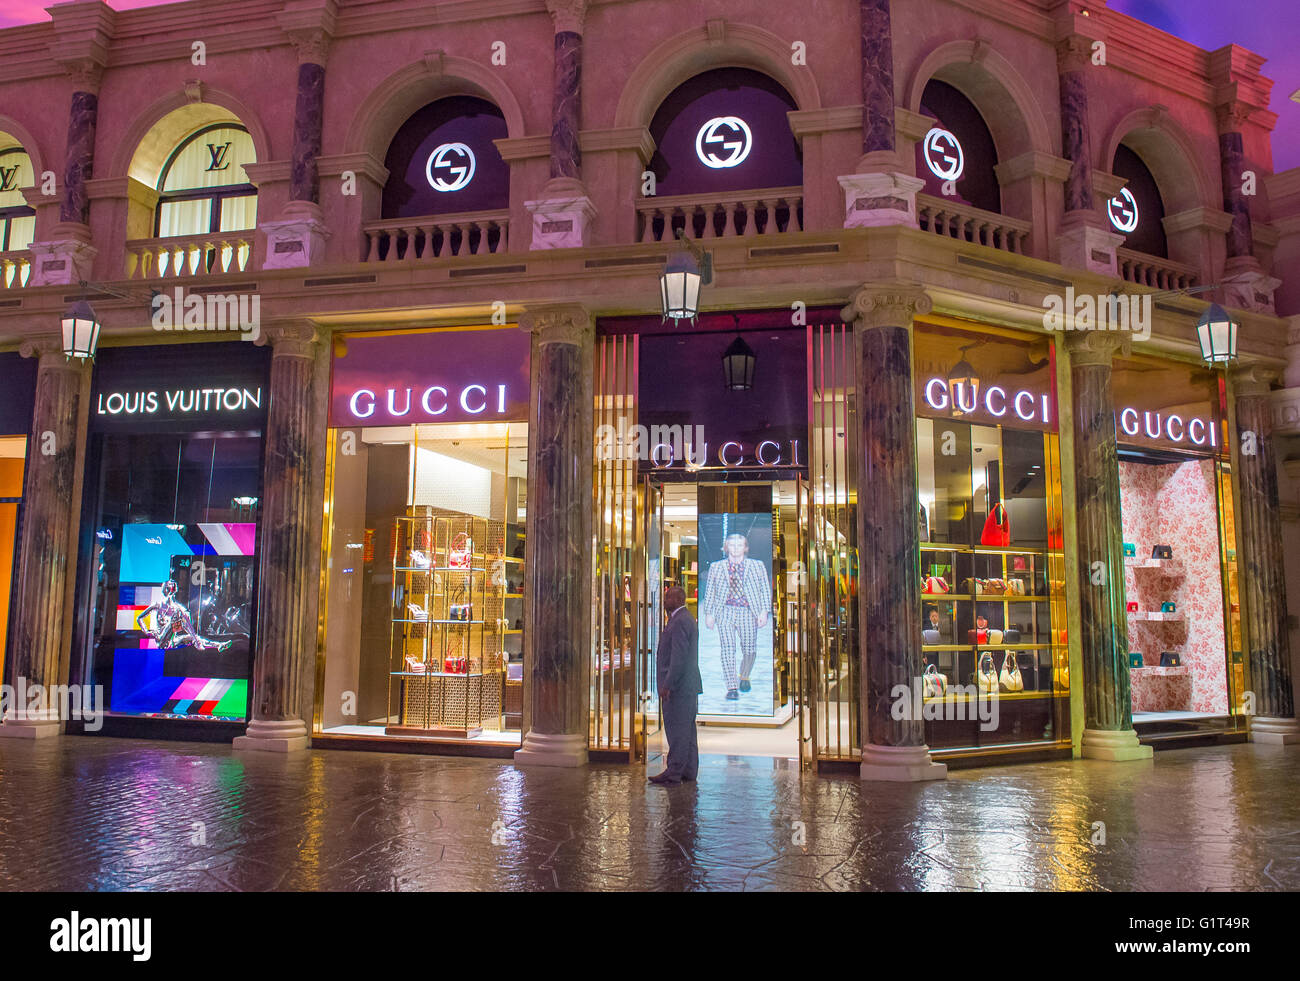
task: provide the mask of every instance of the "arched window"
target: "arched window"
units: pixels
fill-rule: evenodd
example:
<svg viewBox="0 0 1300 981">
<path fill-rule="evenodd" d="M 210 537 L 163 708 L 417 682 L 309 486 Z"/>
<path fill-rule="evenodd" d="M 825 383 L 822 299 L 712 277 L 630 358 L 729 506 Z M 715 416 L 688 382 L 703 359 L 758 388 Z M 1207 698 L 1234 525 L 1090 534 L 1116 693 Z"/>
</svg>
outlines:
<svg viewBox="0 0 1300 981">
<path fill-rule="evenodd" d="M 1119 195 L 1108 203 L 1107 212 L 1114 230 L 1127 236 L 1122 247 L 1157 257 L 1167 258 L 1167 243 L 1163 225 L 1165 210 L 1161 193 L 1153 175 L 1139 155 L 1123 143 L 1117 147 L 1112 167 L 1112 174 L 1128 181 Z"/>
<path fill-rule="evenodd" d="M 0 252 L 27 249 L 33 240 L 35 225 L 35 212 L 27 204 L 22 192 L 23 188 L 31 187 L 35 184 L 32 165 L 28 154 L 19 147 L 0 150 Z"/>
<path fill-rule="evenodd" d="M 509 136 L 504 115 L 493 103 L 468 95 L 443 98 L 416 111 L 399 129 L 390 144 L 384 163 L 390 173 L 383 192 L 382 217 L 386 219 L 505 209 L 509 207 L 509 168 L 492 141 Z"/>
<path fill-rule="evenodd" d="M 935 125 L 916 148 L 916 175 L 926 181 L 924 193 L 937 197 L 963 202 L 989 212 L 1001 213 L 1000 187 L 993 169 L 998 162 L 996 147 L 990 131 L 979 111 L 970 100 L 952 85 L 933 79 L 927 83 L 922 95 L 921 113 L 935 119 Z M 950 181 L 949 191 L 954 193 L 943 193 Z"/>
<path fill-rule="evenodd" d="M 166 237 L 238 231 L 256 228 L 257 189 L 249 180 L 243 165 L 256 162 L 255 150 L 248 130 L 236 124 L 224 123 L 202 129 L 188 137 L 176 148 L 163 166 L 157 186 L 160 193 L 155 220 L 155 236 Z"/>
<path fill-rule="evenodd" d="M 673 195 L 803 186 L 802 151 L 790 128 L 787 113 L 798 108 L 790 94 L 772 78 L 750 69 L 722 68 L 704 72 L 686 81 L 664 99 L 649 126 L 657 148 L 649 166 L 656 176 L 656 195 Z"/>
</svg>

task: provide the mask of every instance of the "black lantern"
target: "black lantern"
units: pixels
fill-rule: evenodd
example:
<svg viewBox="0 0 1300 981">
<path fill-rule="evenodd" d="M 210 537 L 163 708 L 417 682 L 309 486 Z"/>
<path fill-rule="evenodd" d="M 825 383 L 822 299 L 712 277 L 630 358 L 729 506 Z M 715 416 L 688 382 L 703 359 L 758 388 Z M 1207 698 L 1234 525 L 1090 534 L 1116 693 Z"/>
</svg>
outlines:
<svg viewBox="0 0 1300 981">
<path fill-rule="evenodd" d="M 695 260 L 689 253 L 682 251 L 671 254 L 661 275 L 661 289 L 662 311 L 664 320 L 671 318 L 675 321 L 688 319 L 694 322 L 698 313 L 700 288 L 702 279 L 699 267 Z"/>
<path fill-rule="evenodd" d="M 977 401 L 980 387 L 980 380 L 971 363 L 965 358 L 965 353 L 973 344 L 961 348 L 962 357 L 949 373 L 947 379 L 951 404 L 954 416 L 960 416 L 968 411 L 972 411 Z M 969 393 L 966 397 L 962 396 Z"/>
<path fill-rule="evenodd" d="M 1217 304 L 1211 304 L 1198 320 L 1197 333 L 1203 359 L 1210 364 L 1231 362 L 1237 355 L 1237 324 L 1233 322 L 1225 310 Z"/>
<path fill-rule="evenodd" d="M 757 356 L 742 337 L 738 334 L 722 356 L 725 388 L 732 391 L 747 391 L 752 389 Z"/>
<path fill-rule="evenodd" d="M 67 358 L 93 359 L 96 351 L 100 325 L 89 303 L 85 300 L 79 300 L 66 311 L 61 321 L 63 350 Z"/>
</svg>

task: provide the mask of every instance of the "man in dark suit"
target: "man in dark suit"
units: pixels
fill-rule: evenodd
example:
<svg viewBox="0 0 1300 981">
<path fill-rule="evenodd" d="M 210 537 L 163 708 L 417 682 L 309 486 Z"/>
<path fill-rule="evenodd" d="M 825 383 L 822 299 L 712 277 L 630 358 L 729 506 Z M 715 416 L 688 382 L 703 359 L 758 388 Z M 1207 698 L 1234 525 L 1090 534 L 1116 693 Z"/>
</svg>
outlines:
<svg viewBox="0 0 1300 981">
<path fill-rule="evenodd" d="M 663 725 L 669 745 L 667 766 L 663 772 L 649 779 L 653 784 L 674 785 L 695 779 L 698 771 L 698 750 L 696 724 L 699 694 L 703 691 L 697 656 L 697 626 L 685 604 L 685 591 L 679 586 L 672 586 L 665 591 L 664 606 L 668 613 L 667 623 L 660 635 L 656 657 L 659 700 Z"/>
</svg>

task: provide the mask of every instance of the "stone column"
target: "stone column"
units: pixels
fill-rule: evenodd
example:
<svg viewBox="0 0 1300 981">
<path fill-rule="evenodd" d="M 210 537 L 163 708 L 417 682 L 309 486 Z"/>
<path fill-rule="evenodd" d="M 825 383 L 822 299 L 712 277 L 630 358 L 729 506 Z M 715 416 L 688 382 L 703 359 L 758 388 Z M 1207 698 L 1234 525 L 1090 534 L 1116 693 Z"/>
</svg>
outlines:
<svg viewBox="0 0 1300 981">
<path fill-rule="evenodd" d="M 101 63 L 91 58 L 79 58 L 62 63 L 73 84 L 69 115 L 59 223 L 52 228 L 49 240 L 32 243 L 32 286 L 73 284 L 92 277 L 92 266 L 98 250 L 92 246 L 89 226 L 90 200 L 86 184 L 92 179 L 97 120 L 98 94 L 102 73 Z"/>
<path fill-rule="evenodd" d="M 1075 564 L 1080 585 L 1080 646 L 1082 651 L 1085 719 L 1082 747 L 1083 757 L 1114 761 L 1151 758 L 1152 747 L 1140 745 L 1132 724 L 1131 697 L 1127 658 L 1128 640 L 1115 414 L 1111 388 L 1112 356 L 1121 343 L 1117 335 L 1098 332 L 1068 333 L 1066 343 L 1070 356 L 1076 481 L 1074 506 L 1077 526 Z"/>
<path fill-rule="evenodd" d="M 582 181 L 580 144 L 583 29 L 589 0 L 545 0 L 555 26 L 552 124 L 550 144 L 550 179 L 544 187 L 540 199 L 524 203 L 532 218 L 531 249 L 580 247 L 587 241 L 589 225 L 596 212 Z"/>
<path fill-rule="evenodd" d="M 521 327 L 532 332 L 530 416 L 529 420 L 527 538 L 525 572 L 524 739 L 514 758 L 517 764 L 580 766 L 587 762 L 592 578 L 592 322 L 586 310 L 579 305 L 559 304 L 531 309 L 521 317 Z"/>
<path fill-rule="evenodd" d="M 859 615 L 860 698 L 863 727 L 861 779 L 907 781 L 945 778 L 947 766 L 931 762 L 922 719 L 894 719 L 892 712 L 898 684 L 911 691 L 922 675 L 921 636 L 922 611 L 917 514 L 918 495 L 911 342 L 913 315 L 931 310 L 931 300 L 921 288 L 911 285 L 861 286 L 841 315 L 854 323 L 856 392 L 861 432 L 856 478 L 859 497 L 857 512 L 858 553 L 860 558 Z"/>
<path fill-rule="evenodd" d="M 290 199 L 277 220 L 260 222 L 259 227 L 267 239 L 263 268 L 270 269 L 308 266 L 323 261 L 326 240 L 330 237 L 319 203 L 319 181 L 316 163 L 321 151 L 324 107 L 325 66 L 335 21 L 335 0 L 326 0 L 323 5 L 307 4 L 291 5 L 277 17 L 297 53 L 296 99 L 290 181 Z"/>
<path fill-rule="evenodd" d="M 82 402 L 90 363 L 65 357 L 60 339 L 35 339 L 22 343 L 22 355 L 39 358 L 32 429 L 29 441 L 24 492 L 24 508 L 14 602 L 11 610 L 12 658 L 12 682 L 17 688 L 21 678 L 30 693 L 32 687 L 66 683 L 60 668 L 64 645 L 65 594 L 75 561 L 75 532 L 80 506 L 75 492 L 84 449 L 77 440 L 85 408 Z M 19 699 L 0 726 L 0 737 L 37 738 L 58 735 L 63 729 L 57 706 L 46 700 L 28 713 L 29 702 Z"/>
<path fill-rule="evenodd" d="M 896 143 L 894 78 L 890 0 L 859 0 L 861 61 L 860 65 L 863 106 L 863 155 L 854 174 L 839 177 L 838 181 L 845 193 L 845 228 L 900 224 L 917 226 L 916 195 L 925 185 L 924 181 L 907 173 L 910 167 L 898 158 Z"/>
<path fill-rule="evenodd" d="M 1300 743 L 1300 724 L 1296 717 L 1287 622 L 1287 602 L 1270 388 L 1271 375 L 1247 364 L 1233 372 L 1232 381 L 1237 433 L 1231 458 L 1238 475 L 1239 497 L 1235 505 L 1240 524 L 1241 560 L 1240 584 L 1245 638 L 1249 653 L 1249 685 L 1254 694 L 1254 714 L 1251 720 L 1252 741 L 1282 744 Z"/>
<path fill-rule="evenodd" d="M 259 582 L 252 718 L 244 735 L 234 739 L 234 749 L 284 752 L 308 748 L 308 729 L 300 713 L 304 676 L 313 671 L 316 634 L 317 561 L 319 556 L 318 521 L 322 501 L 313 492 L 315 471 L 321 462 L 312 449 L 324 436 L 313 431 L 318 419 L 315 385 L 316 330 L 308 323 L 264 327 L 258 344 L 269 343 L 273 349 L 261 512 Z"/>
<path fill-rule="evenodd" d="M 1219 132 L 1223 209 L 1232 219 L 1226 238 L 1227 246 L 1223 282 L 1224 302 L 1230 306 L 1270 314 L 1274 312 L 1274 292 L 1282 281 L 1266 275 L 1254 254 L 1253 233 L 1248 199 L 1243 190 L 1244 154 L 1243 129 L 1252 109 L 1240 101 L 1231 101 L 1217 107 L 1216 116 Z"/>
<path fill-rule="evenodd" d="M 1058 76 L 1062 131 L 1062 155 L 1071 164 L 1064 186 L 1064 216 L 1057 242 L 1060 264 L 1113 276 L 1118 276 L 1116 251 L 1125 238 L 1111 230 L 1097 209 L 1092 186 L 1093 149 L 1090 133 L 1086 73 L 1093 67 L 1091 62 L 1093 38 L 1072 32 L 1057 43 Z"/>
</svg>

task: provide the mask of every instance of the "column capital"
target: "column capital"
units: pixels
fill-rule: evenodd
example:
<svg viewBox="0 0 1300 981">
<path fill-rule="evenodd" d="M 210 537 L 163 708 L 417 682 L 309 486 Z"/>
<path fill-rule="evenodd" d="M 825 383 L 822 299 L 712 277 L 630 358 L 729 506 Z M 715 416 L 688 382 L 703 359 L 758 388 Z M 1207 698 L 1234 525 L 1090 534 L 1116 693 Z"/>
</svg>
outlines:
<svg viewBox="0 0 1300 981">
<path fill-rule="evenodd" d="M 1062 73 L 1085 70 L 1091 65 L 1093 38 L 1077 33 L 1073 33 L 1060 38 L 1056 43 L 1056 50 L 1058 73 Z"/>
<path fill-rule="evenodd" d="M 72 82 L 75 91 L 80 91 L 98 95 L 102 79 L 104 64 L 97 57 L 89 56 L 60 58 L 56 54 L 56 59 Z"/>
<path fill-rule="evenodd" d="M 19 352 L 22 357 L 38 359 L 39 368 L 52 368 L 79 374 L 89 374 L 91 359 L 69 358 L 64 352 L 61 337 L 46 337 L 27 338 L 20 344 Z"/>
<path fill-rule="evenodd" d="M 315 357 L 320 336 L 315 326 L 308 321 L 292 321 L 263 327 L 255 343 L 260 346 L 271 345 L 274 357 L 293 357 L 311 359 Z"/>
<path fill-rule="evenodd" d="M 329 47 L 334 34 L 336 22 L 336 0 L 298 0 L 287 4 L 285 9 L 276 15 L 276 21 L 297 52 L 299 64 L 312 63 L 325 66 Z"/>
<path fill-rule="evenodd" d="M 1241 100 L 1232 99 L 1215 106 L 1216 123 L 1220 134 L 1242 131 L 1254 111 L 1254 107 Z"/>
<path fill-rule="evenodd" d="M 531 307 L 519 317 L 519 327 L 537 336 L 539 344 L 564 344 L 577 346 L 582 344 L 586 335 L 593 331 L 593 323 L 589 312 L 582 304 L 558 303 Z"/>
<path fill-rule="evenodd" d="M 884 327 L 900 327 L 909 328 L 915 316 L 929 313 L 934 303 L 923 288 L 915 284 L 867 284 L 855 291 L 848 304 L 843 308 L 841 315 L 845 320 L 865 329 Z"/>
<path fill-rule="evenodd" d="M 552 18 L 556 33 L 567 32 L 582 34 L 584 29 L 585 17 L 589 4 L 588 0 L 546 0 L 546 7 Z"/>
<path fill-rule="evenodd" d="M 1091 331 L 1073 331 L 1066 334 L 1065 345 L 1070 354 L 1071 366 L 1110 366 L 1114 355 L 1129 350 L 1129 340 L 1117 333 L 1107 331 L 1093 330 Z"/>
<path fill-rule="evenodd" d="M 1230 369 L 1229 376 L 1231 383 L 1232 393 L 1235 398 L 1248 397 L 1269 397 L 1272 384 L 1279 380 L 1280 372 L 1277 368 L 1255 363 L 1239 364 Z"/>
</svg>

